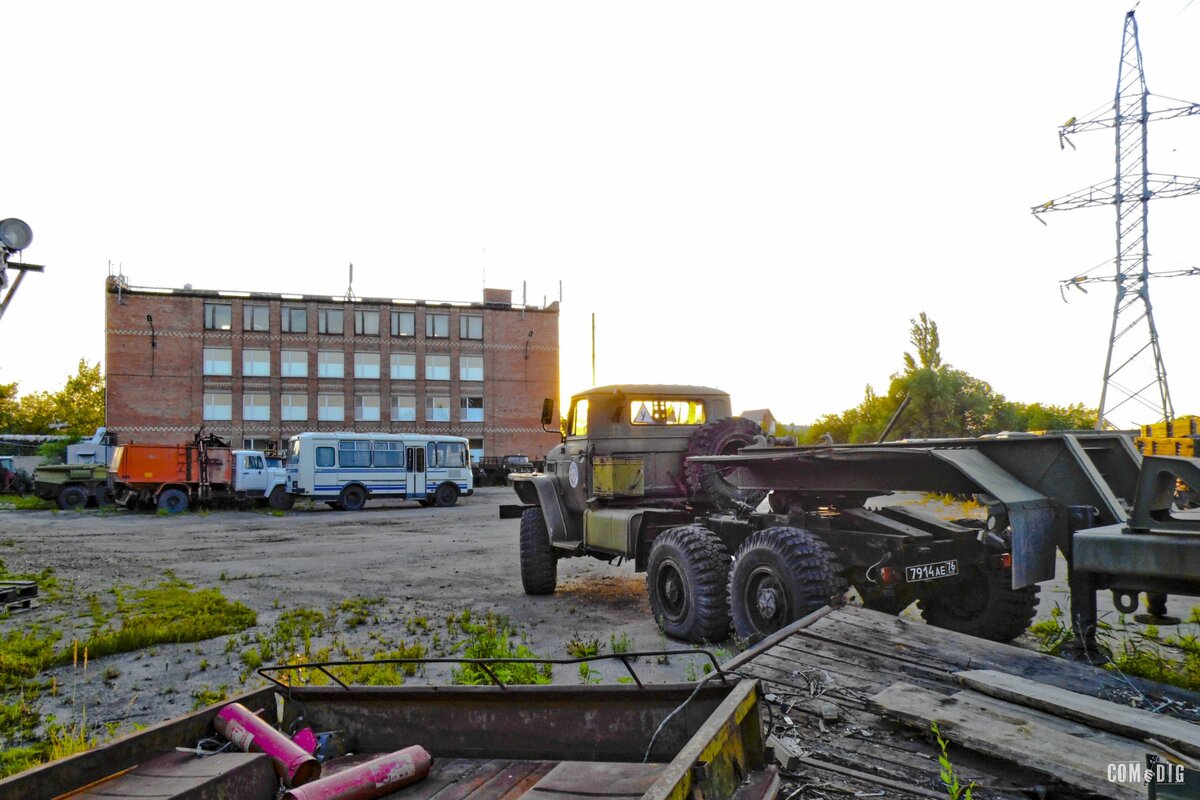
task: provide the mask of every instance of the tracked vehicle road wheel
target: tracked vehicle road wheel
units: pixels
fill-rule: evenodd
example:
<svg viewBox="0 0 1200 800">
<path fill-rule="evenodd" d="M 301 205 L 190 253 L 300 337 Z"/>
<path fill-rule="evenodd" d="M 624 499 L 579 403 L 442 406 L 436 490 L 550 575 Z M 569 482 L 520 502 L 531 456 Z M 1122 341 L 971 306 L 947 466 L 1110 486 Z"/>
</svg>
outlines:
<svg viewBox="0 0 1200 800">
<path fill-rule="evenodd" d="M 686 462 L 685 475 L 688 486 L 693 493 L 707 499 L 719 508 L 734 508 L 744 505 L 757 507 L 767 495 L 766 491 L 738 489 L 729 479 L 732 470 L 711 464 Z M 687 456 L 729 455 L 736 454 L 739 449 L 753 443 L 755 436 L 762 434 L 759 426 L 750 420 L 739 417 L 717 419 L 703 425 L 691 436 Z"/>
<path fill-rule="evenodd" d="M 1040 587 L 1035 585 L 1018 589 L 1011 588 L 1011 571 L 1007 569 L 972 567 L 967 569 L 957 578 L 940 586 L 930 588 L 930 594 L 917 600 L 922 617 L 928 624 L 998 642 L 1007 642 L 1016 638 L 1028 628 L 1035 615 Z"/>
<path fill-rule="evenodd" d="M 729 554 L 720 538 L 710 530 L 699 526 L 688 526 L 668 530 L 657 537 L 651 547 L 647 568 L 647 587 L 651 609 L 666 635 L 689 642 L 720 642 L 728 638 L 730 621 L 728 601 L 725 589 L 730 563 Z"/>
<path fill-rule="evenodd" d="M 735 633 L 751 641 L 757 641 L 829 603 L 831 599 L 844 593 L 847 587 L 839 562 L 825 543 L 809 531 L 797 528 L 775 527 L 758 531 L 745 540 L 736 552 L 728 586 L 729 600 Z"/>
<path fill-rule="evenodd" d="M 555 592 L 557 577 L 557 556 L 550 541 L 542 510 L 536 507 L 527 509 L 522 513 L 520 529 L 520 570 L 523 587 L 526 594 L 535 595 L 547 595 Z"/>
</svg>

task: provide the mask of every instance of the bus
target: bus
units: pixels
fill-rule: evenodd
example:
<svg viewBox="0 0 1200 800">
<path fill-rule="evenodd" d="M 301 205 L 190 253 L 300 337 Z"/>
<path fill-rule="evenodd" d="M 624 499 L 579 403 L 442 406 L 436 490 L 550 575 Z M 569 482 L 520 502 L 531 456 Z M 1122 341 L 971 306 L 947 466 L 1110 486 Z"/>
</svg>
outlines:
<svg viewBox="0 0 1200 800">
<path fill-rule="evenodd" d="M 450 507 L 456 504 L 460 495 L 473 495 L 473 479 L 467 438 L 437 435 L 333 432 L 304 432 L 289 438 L 287 465 L 287 491 L 297 497 L 322 500 L 335 509 L 361 510 L 369 498 L 397 498 L 417 501 L 426 506 Z"/>
</svg>

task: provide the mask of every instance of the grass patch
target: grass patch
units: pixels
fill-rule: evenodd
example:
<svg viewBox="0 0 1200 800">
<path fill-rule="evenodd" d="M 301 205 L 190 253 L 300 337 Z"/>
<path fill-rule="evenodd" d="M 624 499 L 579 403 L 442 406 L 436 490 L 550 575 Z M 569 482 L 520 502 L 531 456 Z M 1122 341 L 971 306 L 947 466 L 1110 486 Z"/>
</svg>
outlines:
<svg viewBox="0 0 1200 800">
<path fill-rule="evenodd" d="M 48 724 L 41 740 L 26 745 L 6 748 L 0 751 L 0 778 L 15 774 L 47 762 L 62 758 L 91 749 L 99 743 L 98 739 L 88 732 L 85 721 L 72 726 L 66 726 L 52 722 Z"/>
<path fill-rule="evenodd" d="M 18 688 L 45 668 L 56 662 L 56 644 L 62 637 L 61 631 L 47 630 L 36 625 L 28 630 L 9 630 L 0 641 L 0 689 L 7 690 Z"/>
<path fill-rule="evenodd" d="M 373 620 L 378 625 L 378 618 L 372 608 L 385 602 L 383 598 L 353 598 L 342 601 L 336 608 L 337 613 L 346 615 L 344 621 L 348 628 L 353 629 Z"/>
<path fill-rule="evenodd" d="M 571 640 L 566 643 L 566 650 L 569 655 L 574 658 L 581 658 L 598 655 L 601 649 L 601 645 L 598 638 L 588 639 L 584 639 L 576 632 Z"/>
<path fill-rule="evenodd" d="M 610 636 L 610 649 L 613 654 L 624 654 L 629 653 L 632 649 L 632 641 L 627 633 L 622 633 L 619 637 L 614 634 Z"/>
<path fill-rule="evenodd" d="M 509 623 L 508 619 L 489 610 L 482 619 L 474 620 L 470 608 L 446 620 L 449 635 L 461 634 L 461 638 L 450 651 L 468 658 L 538 658 L 524 642 L 523 634 L 519 643 L 513 643 L 519 634 Z M 507 684 L 549 684 L 552 676 L 552 664 L 496 664 L 489 667 L 499 680 Z M 486 672 L 476 665 L 465 664 L 452 671 L 452 683 L 467 685 L 490 685 L 492 681 Z"/>
<path fill-rule="evenodd" d="M 53 500 L 44 500 L 34 495 L 31 494 L 22 496 L 14 496 L 6 498 L 0 506 L 13 510 L 23 510 L 27 511 L 40 510 L 51 510 L 58 511 L 57 506 Z"/>
<path fill-rule="evenodd" d="M 196 690 L 191 693 L 193 700 L 192 710 L 194 711 L 209 706 L 227 699 L 228 695 L 228 686 L 223 685 L 215 689 L 211 689 L 206 685 L 200 689 Z"/>
</svg>

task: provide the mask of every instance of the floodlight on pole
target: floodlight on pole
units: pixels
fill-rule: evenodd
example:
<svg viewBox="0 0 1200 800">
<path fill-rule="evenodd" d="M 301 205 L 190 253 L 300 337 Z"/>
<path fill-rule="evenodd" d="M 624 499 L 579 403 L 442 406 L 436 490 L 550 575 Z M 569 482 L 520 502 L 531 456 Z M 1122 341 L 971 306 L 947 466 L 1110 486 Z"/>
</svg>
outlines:
<svg viewBox="0 0 1200 800">
<path fill-rule="evenodd" d="M 32 242 L 33 234 L 29 225 L 20 219 L 14 218 L 8 218 L 0 221 L 0 245 L 8 252 L 20 252 L 27 248 Z"/>
</svg>

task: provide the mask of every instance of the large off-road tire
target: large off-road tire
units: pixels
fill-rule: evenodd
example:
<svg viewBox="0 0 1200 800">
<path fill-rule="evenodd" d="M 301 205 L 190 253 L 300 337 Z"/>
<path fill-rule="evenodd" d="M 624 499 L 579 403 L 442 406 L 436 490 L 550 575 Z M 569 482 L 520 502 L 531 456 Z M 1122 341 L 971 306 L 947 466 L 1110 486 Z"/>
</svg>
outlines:
<svg viewBox="0 0 1200 800">
<path fill-rule="evenodd" d="M 757 507 L 767 495 L 767 491 L 740 489 L 729 480 L 730 468 L 721 468 L 712 464 L 685 462 L 686 483 L 693 494 L 721 508 Z M 701 426 L 692 436 L 689 442 L 687 456 L 729 455 L 736 454 L 739 449 L 752 443 L 761 430 L 753 421 L 738 416 L 711 421 Z"/>
<path fill-rule="evenodd" d="M 1009 642 L 1025 632 L 1035 615 L 1040 587 L 1035 585 L 1018 589 L 1011 588 L 1011 570 L 996 568 L 970 567 L 952 581 L 935 581 L 925 596 L 917 600 L 922 617 L 928 624 L 998 642 Z"/>
<path fill-rule="evenodd" d="M 526 594 L 535 595 L 547 595 L 555 592 L 557 577 L 557 557 L 551 544 L 543 513 L 539 507 L 527 508 L 521 515 L 520 536 L 520 570 L 523 587 Z"/>
<path fill-rule="evenodd" d="M 841 565 L 826 544 L 810 531 L 786 526 L 762 529 L 748 537 L 737 550 L 729 579 L 728 591 L 734 629 L 738 636 L 755 642 L 825 605 L 846 592 L 847 584 L 841 573 Z"/>
<path fill-rule="evenodd" d="M 434 504 L 438 507 L 452 507 L 457 503 L 459 496 L 459 491 L 455 485 L 447 483 L 443 483 L 437 487 L 433 499 Z"/>
<path fill-rule="evenodd" d="M 294 505 L 295 501 L 295 495 L 288 493 L 282 485 L 277 485 L 272 490 L 268 498 L 268 504 L 273 510 L 284 511 L 290 510 Z"/>
<path fill-rule="evenodd" d="M 172 514 L 186 512 L 189 504 L 189 499 L 187 493 L 178 489 L 165 489 L 157 496 L 157 504 L 158 508 Z"/>
<path fill-rule="evenodd" d="M 367 492 L 360 486 L 351 484 L 344 487 L 339 496 L 338 502 L 342 509 L 349 511 L 356 511 L 360 510 L 364 507 L 367 500 Z"/>
<path fill-rule="evenodd" d="M 59 492 L 56 499 L 56 504 L 59 509 L 65 510 L 80 509 L 85 507 L 88 501 L 88 496 L 87 492 L 83 487 L 76 485 L 66 485 Z"/>
<path fill-rule="evenodd" d="M 730 562 L 729 554 L 720 538 L 710 530 L 699 526 L 673 528 L 659 535 L 651 547 L 647 567 L 647 587 L 651 609 L 665 635 L 690 642 L 720 642 L 728 638 L 730 621 L 728 599 L 725 588 Z"/>
</svg>

